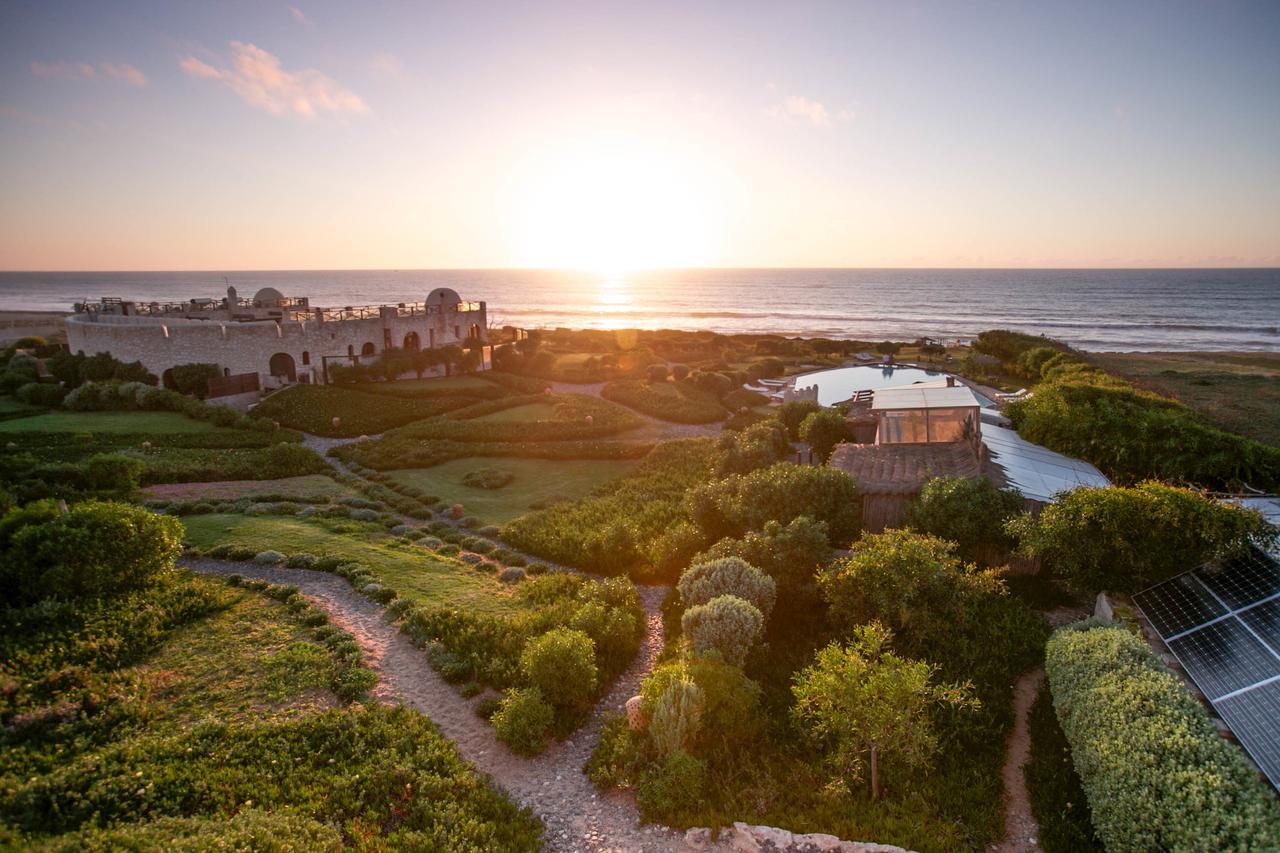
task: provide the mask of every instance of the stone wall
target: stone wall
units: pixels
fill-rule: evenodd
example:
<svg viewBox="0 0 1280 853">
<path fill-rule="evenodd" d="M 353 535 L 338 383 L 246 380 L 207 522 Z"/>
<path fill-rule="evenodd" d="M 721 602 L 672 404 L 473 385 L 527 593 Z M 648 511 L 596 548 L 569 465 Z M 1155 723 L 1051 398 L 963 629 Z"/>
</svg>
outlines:
<svg viewBox="0 0 1280 853">
<path fill-rule="evenodd" d="M 258 373 L 265 379 L 272 374 L 271 363 L 274 355 L 278 364 L 291 357 L 297 379 L 321 382 L 322 356 L 359 356 L 365 352 L 381 353 L 387 346 L 403 348 L 410 335 L 416 335 L 420 349 L 462 343 L 473 326 L 478 326 L 482 339 L 487 325 L 485 308 L 473 311 L 444 311 L 431 315 L 401 316 L 394 307 L 380 309 L 378 317 L 322 321 L 317 319 L 239 322 L 192 319 L 75 314 L 66 320 L 69 349 L 92 354 L 104 351 L 125 362 L 139 361 L 150 371 L 162 377 L 165 370 L 183 363 L 214 363 L 229 374 Z"/>
</svg>

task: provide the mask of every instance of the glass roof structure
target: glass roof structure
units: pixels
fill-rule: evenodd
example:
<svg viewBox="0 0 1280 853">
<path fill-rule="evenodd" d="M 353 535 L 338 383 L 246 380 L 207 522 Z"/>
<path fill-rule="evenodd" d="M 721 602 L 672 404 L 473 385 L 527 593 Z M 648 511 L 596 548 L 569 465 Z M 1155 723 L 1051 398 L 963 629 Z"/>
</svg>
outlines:
<svg viewBox="0 0 1280 853">
<path fill-rule="evenodd" d="M 1002 471 L 1009 485 L 1015 488 L 1027 498 L 1046 503 L 1051 502 L 1056 494 L 1082 486 L 1103 487 L 1110 485 L 1110 481 L 1093 465 L 1055 452 L 1020 437 L 1015 430 L 984 421 L 981 428 L 982 439 L 988 450 L 990 462 Z"/>
</svg>

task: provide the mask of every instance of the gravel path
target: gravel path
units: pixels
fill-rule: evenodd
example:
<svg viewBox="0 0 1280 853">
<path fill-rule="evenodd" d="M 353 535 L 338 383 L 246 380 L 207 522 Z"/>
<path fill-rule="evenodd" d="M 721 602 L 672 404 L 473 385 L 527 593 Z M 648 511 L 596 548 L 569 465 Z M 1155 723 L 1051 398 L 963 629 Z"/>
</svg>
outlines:
<svg viewBox="0 0 1280 853">
<path fill-rule="evenodd" d="M 1021 676 L 1015 684 L 1013 694 L 1015 722 L 1008 739 L 1006 759 L 1002 772 L 1005 791 L 1005 838 L 990 848 L 999 853 L 1020 853 L 1024 851 L 1037 851 L 1041 849 L 1037 841 L 1039 827 L 1031 812 L 1025 777 L 1025 764 L 1028 758 L 1030 745 L 1028 717 L 1044 676 L 1043 668 L 1037 667 Z"/>
<path fill-rule="evenodd" d="M 519 804 L 529 807 L 546 825 L 546 849 L 557 851 L 662 851 L 686 849 L 680 834 L 660 826 L 641 826 L 632 798 L 620 793 L 600 794 L 581 771 L 598 739 L 604 711 L 622 711 L 626 700 L 637 693 L 642 679 L 651 670 L 664 642 L 660 608 L 666 587 L 639 587 L 648 629 L 636 659 L 597 706 L 591 720 L 564 742 L 554 742 L 541 756 L 524 760 L 498 742 L 490 725 L 475 715 L 471 701 L 463 698 L 432 669 L 422 653 L 386 619 L 381 606 L 359 595 L 340 576 L 314 571 L 218 560 L 183 558 L 180 564 L 202 573 L 224 575 L 235 573 L 275 583 L 292 584 L 328 614 L 334 623 L 352 634 L 380 679 L 373 694 L 384 703 L 401 701 L 428 716 L 468 761 L 487 774 Z"/>
</svg>

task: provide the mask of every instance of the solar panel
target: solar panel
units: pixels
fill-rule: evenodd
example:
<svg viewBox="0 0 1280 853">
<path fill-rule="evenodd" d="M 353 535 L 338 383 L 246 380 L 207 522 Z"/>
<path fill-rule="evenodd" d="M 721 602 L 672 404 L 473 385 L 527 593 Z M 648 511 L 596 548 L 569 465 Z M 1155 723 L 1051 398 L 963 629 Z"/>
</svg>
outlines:
<svg viewBox="0 0 1280 853">
<path fill-rule="evenodd" d="M 1133 599 L 1190 676 L 1273 784 L 1280 788 L 1280 562 L 1256 550 L 1241 557 L 1204 565 L 1136 594 Z"/>
</svg>

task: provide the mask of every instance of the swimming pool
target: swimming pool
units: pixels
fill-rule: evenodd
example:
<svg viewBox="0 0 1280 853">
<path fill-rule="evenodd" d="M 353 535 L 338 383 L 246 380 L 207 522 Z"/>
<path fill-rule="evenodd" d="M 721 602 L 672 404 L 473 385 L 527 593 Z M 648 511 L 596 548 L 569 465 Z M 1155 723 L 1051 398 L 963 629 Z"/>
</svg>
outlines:
<svg viewBox="0 0 1280 853">
<path fill-rule="evenodd" d="M 795 377 L 795 388 L 801 388 L 817 384 L 819 404 L 829 406 L 848 399 L 856 392 L 862 390 L 876 390 L 944 378 L 948 374 L 918 368 L 901 366 L 869 366 L 863 365 L 820 371 Z M 987 398 L 977 395 L 982 406 L 988 407 L 994 404 Z"/>
</svg>

